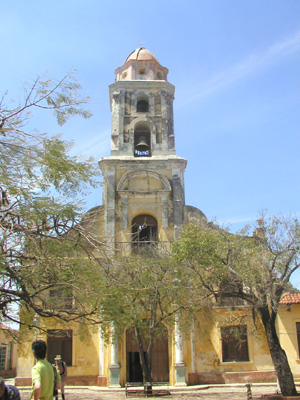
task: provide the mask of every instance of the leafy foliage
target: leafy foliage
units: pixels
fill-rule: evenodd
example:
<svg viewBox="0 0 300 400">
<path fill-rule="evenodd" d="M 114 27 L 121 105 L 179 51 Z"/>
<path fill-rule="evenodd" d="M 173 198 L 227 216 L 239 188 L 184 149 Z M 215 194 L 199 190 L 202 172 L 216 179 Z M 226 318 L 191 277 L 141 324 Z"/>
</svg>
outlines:
<svg viewBox="0 0 300 400">
<path fill-rule="evenodd" d="M 112 265 L 108 265 L 104 273 L 109 284 L 107 296 L 102 304 L 102 319 L 109 322 L 105 327 L 104 332 L 110 333 L 110 323 L 113 323 L 119 335 L 123 334 L 125 329 L 134 329 L 136 339 L 138 344 L 140 360 L 143 372 L 144 381 L 151 382 L 152 351 L 155 340 L 165 333 L 165 326 L 173 327 L 175 319 L 179 314 L 189 313 L 190 307 L 189 277 L 174 264 L 172 258 L 167 254 L 163 254 L 149 248 L 147 254 L 139 255 L 132 254 L 125 257 L 117 257 Z"/>
<path fill-rule="evenodd" d="M 280 345 L 276 331 L 276 319 L 282 295 L 286 292 L 292 290 L 290 279 L 293 273 L 300 268 L 300 225 L 298 219 L 281 216 L 274 216 L 268 219 L 264 215 L 258 221 L 258 226 L 250 237 L 249 229 L 245 228 L 239 233 L 235 235 L 211 225 L 204 229 L 196 226 L 187 226 L 183 227 L 180 238 L 173 246 L 173 253 L 177 260 L 188 268 L 191 274 L 192 290 L 196 292 L 203 287 L 217 300 L 227 298 L 242 300 L 244 304 L 253 307 L 253 315 L 258 315 L 264 327 L 271 355 L 283 395 L 294 395 L 296 391 L 292 376 L 285 352 Z"/>
<path fill-rule="evenodd" d="M 29 128 L 35 110 L 52 111 L 59 125 L 63 124 L 72 116 L 76 115 L 87 118 L 92 115 L 83 107 L 87 100 L 81 97 L 79 91 L 81 87 L 76 81 L 72 73 L 58 81 L 38 77 L 24 92 L 25 96 L 22 104 L 10 106 L 6 104 L 7 93 L 0 102 L 0 218 L 0 309 L 2 317 L 18 321 L 18 317 L 15 313 L 22 302 L 22 307 L 45 316 L 54 316 L 67 319 L 76 318 L 92 311 L 84 308 L 78 296 L 77 303 L 81 308 L 64 312 L 55 310 L 45 303 L 45 295 L 53 288 L 80 293 L 78 286 L 79 263 L 71 255 L 78 246 L 78 237 L 81 233 L 77 227 L 80 221 L 83 204 L 80 197 L 98 184 L 97 179 L 98 172 L 92 159 L 81 160 L 68 154 L 72 144 L 64 142 L 58 135 L 50 137 L 45 133 L 41 133 Z M 78 233 L 70 235 L 69 231 L 74 230 Z"/>
</svg>

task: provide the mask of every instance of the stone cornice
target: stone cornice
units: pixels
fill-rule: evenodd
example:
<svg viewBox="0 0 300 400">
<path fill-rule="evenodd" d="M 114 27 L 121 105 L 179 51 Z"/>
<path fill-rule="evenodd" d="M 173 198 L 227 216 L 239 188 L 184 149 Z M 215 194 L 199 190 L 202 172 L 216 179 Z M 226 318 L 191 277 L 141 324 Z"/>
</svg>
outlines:
<svg viewBox="0 0 300 400">
<path fill-rule="evenodd" d="M 138 158 L 130 156 L 104 157 L 99 160 L 99 165 L 101 170 L 108 169 L 113 167 L 115 168 L 117 167 L 121 169 L 130 169 L 132 168 L 136 170 L 138 166 L 141 170 L 146 169 L 151 169 L 155 170 L 160 169 L 165 169 L 180 168 L 184 170 L 187 164 L 187 160 L 178 156 L 174 155 L 168 156 L 156 156 L 144 158 L 140 157 Z"/>
</svg>

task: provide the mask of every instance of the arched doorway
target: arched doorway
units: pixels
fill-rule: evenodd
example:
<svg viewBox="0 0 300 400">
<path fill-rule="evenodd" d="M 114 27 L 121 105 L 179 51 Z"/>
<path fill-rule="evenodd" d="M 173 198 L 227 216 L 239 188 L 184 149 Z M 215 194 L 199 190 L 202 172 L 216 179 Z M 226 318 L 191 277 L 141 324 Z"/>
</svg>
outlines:
<svg viewBox="0 0 300 400">
<path fill-rule="evenodd" d="M 132 243 L 133 249 L 138 253 L 141 249 L 154 244 L 157 240 L 157 222 L 155 218 L 149 215 L 144 214 L 136 217 L 132 220 Z"/>
<path fill-rule="evenodd" d="M 168 332 L 166 328 L 162 326 L 162 331 L 156 339 L 153 347 L 152 360 L 152 382 L 169 382 L 169 367 L 168 344 Z M 126 330 L 126 378 L 127 382 L 143 382 L 142 368 L 140 364 L 138 346 L 135 336 L 134 328 Z M 144 351 L 146 351 L 146 347 L 144 343 Z"/>
</svg>

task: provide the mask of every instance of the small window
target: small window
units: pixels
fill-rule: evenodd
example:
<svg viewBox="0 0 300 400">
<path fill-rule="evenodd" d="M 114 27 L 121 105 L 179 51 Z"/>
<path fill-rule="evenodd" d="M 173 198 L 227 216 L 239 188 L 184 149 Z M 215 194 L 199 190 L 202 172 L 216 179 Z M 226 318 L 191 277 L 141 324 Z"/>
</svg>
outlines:
<svg viewBox="0 0 300 400">
<path fill-rule="evenodd" d="M 138 72 L 141 76 L 142 75 L 146 73 L 146 68 L 142 67 L 140 68 L 139 68 Z"/>
<path fill-rule="evenodd" d="M 47 360 L 52 363 L 54 363 L 54 360 L 57 355 L 61 355 L 62 359 L 65 361 L 68 366 L 72 365 L 72 330 L 47 330 Z"/>
<path fill-rule="evenodd" d="M 50 290 L 48 302 L 48 306 L 50 305 L 51 308 L 58 310 L 69 310 L 73 308 L 73 296 L 71 292 L 70 294 L 70 291 L 59 289 L 54 289 Z"/>
<path fill-rule="evenodd" d="M 247 334 L 247 328 L 244 324 L 240 326 L 235 326 L 223 327 L 221 328 L 222 346 L 222 354 L 223 362 L 238 362 L 249 361 L 248 347 Z"/>
<path fill-rule="evenodd" d="M 137 112 L 148 112 L 149 110 L 149 105 L 147 101 L 145 100 L 141 100 L 137 102 Z"/>
<path fill-rule="evenodd" d="M 300 322 L 297 322 L 296 325 L 297 336 L 298 348 L 298 357 L 300 360 Z"/>
<path fill-rule="evenodd" d="M 159 70 L 157 73 L 157 77 L 160 81 L 162 78 L 162 74 Z"/>
<path fill-rule="evenodd" d="M 0 346 L 0 371 L 4 371 L 6 368 L 6 346 Z"/>
<path fill-rule="evenodd" d="M 244 304 L 244 301 L 240 298 L 238 296 L 239 292 L 242 288 L 242 285 L 238 283 L 233 279 L 231 280 L 228 278 L 222 280 L 219 285 L 219 294 L 217 298 L 217 304 L 221 306 L 239 306 Z M 236 294 L 236 297 L 231 296 L 232 294 Z"/>
</svg>

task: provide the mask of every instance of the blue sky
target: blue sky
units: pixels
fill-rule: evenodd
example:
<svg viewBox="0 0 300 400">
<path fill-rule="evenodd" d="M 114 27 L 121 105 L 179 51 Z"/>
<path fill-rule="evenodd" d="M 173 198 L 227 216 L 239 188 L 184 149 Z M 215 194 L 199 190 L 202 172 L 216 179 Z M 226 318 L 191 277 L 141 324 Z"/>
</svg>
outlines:
<svg viewBox="0 0 300 400">
<path fill-rule="evenodd" d="M 9 91 L 8 97 L 19 99 L 24 82 L 30 81 L 37 75 L 48 75 L 59 79 L 74 68 L 83 87 L 83 94 L 92 97 L 89 106 L 94 115 L 89 121 L 76 118 L 59 128 L 54 120 L 35 115 L 34 125 L 39 129 L 54 134 L 63 133 L 65 139 L 74 141 L 74 153 L 94 156 L 96 160 L 110 154 L 110 129 L 111 119 L 109 103 L 108 85 L 114 82 L 114 71 L 140 43 L 154 54 L 162 65 L 169 69 L 169 81 L 176 87 L 174 105 L 176 146 L 177 154 L 189 160 L 185 175 L 186 203 L 199 208 L 211 219 L 215 219 L 222 224 L 230 223 L 233 231 L 254 220 L 262 209 L 267 209 L 272 214 L 282 213 L 300 216 L 299 198 L 300 102 L 300 0 L 154 0 L 150 2 L 109 0 L 53 0 L 49 1 L 16 0 L 3 3 L 1 7 L 1 59 L 0 92 Z M 102 203 L 100 188 L 87 197 L 88 208 Z"/>
</svg>

